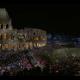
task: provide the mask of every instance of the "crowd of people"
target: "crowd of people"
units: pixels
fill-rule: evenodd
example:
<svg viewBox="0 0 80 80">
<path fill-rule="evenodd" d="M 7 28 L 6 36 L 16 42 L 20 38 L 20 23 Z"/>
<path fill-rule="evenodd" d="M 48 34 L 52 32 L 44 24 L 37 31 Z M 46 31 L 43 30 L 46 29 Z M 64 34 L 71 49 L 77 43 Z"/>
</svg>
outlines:
<svg viewBox="0 0 80 80">
<path fill-rule="evenodd" d="M 79 72 L 80 68 L 80 57 L 68 57 L 68 59 L 66 61 L 57 63 L 50 65 L 51 64 L 47 65 L 46 66 L 43 70 L 43 72 L 40 67 L 33 68 L 28 71 L 27 69 L 24 69 L 24 71 L 21 71 L 16 74 L 19 75 L 26 76 L 24 75 L 29 76 L 80 76 L 80 70 Z"/>
<path fill-rule="evenodd" d="M 28 69 L 29 68 L 25 68 L 22 70 L 18 70 L 17 73 L 15 68 L 13 68 L 15 69 L 11 68 L 11 71 L 6 70 L 6 71 L 3 70 L 4 73 L 2 74 L 6 76 L 7 75 L 8 76 L 12 74 L 12 76 L 16 76 L 14 75 L 19 76 L 78 76 L 79 75 L 80 77 L 80 70 L 79 72 L 80 68 L 80 57 L 75 57 L 69 56 L 71 57 L 68 57 L 65 61 L 63 60 L 56 63 L 56 62 L 52 64 L 48 63 L 50 64 L 46 64 L 44 68 L 42 70 L 39 66 Z"/>
<path fill-rule="evenodd" d="M 38 57 L 37 60 L 38 60 L 37 62 L 41 65 L 36 67 L 32 66 L 32 65 L 28 59 L 27 56 L 28 52 L 22 51 L 24 52 L 13 54 L 8 54 L 10 53 L 4 55 L 0 54 L 1 57 L 2 55 L 2 59 L 0 58 L 1 59 L 0 62 L 0 75 L 11 75 L 15 76 L 13 75 L 29 76 L 33 75 L 34 76 L 67 76 L 65 75 L 75 76 L 79 75 L 80 77 L 80 70 L 79 72 L 80 68 L 80 57 L 76 55 L 67 55 L 67 57 L 64 56 L 64 58 L 60 58 L 58 61 L 56 57 L 55 57 L 56 59 L 53 63 L 47 62 L 48 60 L 46 62 L 46 58 L 42 60 L 42 59 Z M 5 58 L 7 59 L 4 59 Z"/>
</svg>

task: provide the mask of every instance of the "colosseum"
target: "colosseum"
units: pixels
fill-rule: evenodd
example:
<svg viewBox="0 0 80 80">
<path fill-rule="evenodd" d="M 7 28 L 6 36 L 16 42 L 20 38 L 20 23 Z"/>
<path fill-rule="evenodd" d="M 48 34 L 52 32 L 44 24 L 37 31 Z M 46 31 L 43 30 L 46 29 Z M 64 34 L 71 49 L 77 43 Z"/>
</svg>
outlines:
<svg viewBox="0 0 80 80">
<path fill-rule="evenodd" d="M 13 28 L 12 24 L 11 19 L 8 15 L 8 13 L 5 8 L 1 8 L 0 11 L 0 50 L 12 50 L 16 51 L 20 50 L 18 51 L 22 50 L 36 48 L 42 47 L 46 45 L 47 41 L 47 36 L 46 33 L 47 35 L 46 31 L 40 29 L 30 28 L 25 28 L 20 30 L 16 29 L 13 29 Z"/>
</svg>

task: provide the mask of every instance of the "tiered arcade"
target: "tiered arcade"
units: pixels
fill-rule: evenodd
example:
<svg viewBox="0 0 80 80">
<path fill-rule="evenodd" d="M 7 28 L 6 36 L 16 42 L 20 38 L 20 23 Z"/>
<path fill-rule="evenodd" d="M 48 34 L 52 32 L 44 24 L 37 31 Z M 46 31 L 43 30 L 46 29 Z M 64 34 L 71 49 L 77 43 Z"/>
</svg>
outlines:
<svg viewBox="0 0 80 80">
<path fill-rule="evenodd" d="M 0 50 L 12 50 L 12 49 L 16 51 L 20 50 L 29 49 L 41 47 L 45 46 L 47 42 L 47 38 L 46 31 L 40 29 L 28 28 L 19 30 L 17 29 L 13 29 L 11 22 L 11 20 L 8 15 L 7 11 L 4 9 L 0 9 Z"/>
</svg>

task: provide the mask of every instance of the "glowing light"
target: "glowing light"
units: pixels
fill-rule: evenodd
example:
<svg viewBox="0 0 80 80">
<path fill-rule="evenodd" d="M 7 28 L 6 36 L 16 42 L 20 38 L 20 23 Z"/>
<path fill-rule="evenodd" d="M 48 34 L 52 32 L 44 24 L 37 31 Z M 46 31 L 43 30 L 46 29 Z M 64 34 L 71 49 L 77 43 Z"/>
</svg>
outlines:
<svg viewBox="0 0 80 80">
<path fill-rule="evenodd" d="M 26 31 L 22 29 L 21 30 L 13 29 L 11 23 L 11 19 L 9 19 L 9 17 L 5 9 L 3 10 L 4 9 L 0 9 L 0 18 L 1 18 L 3 19 L 0 19 L 4 21 L 0 21 L 1 25 L 0 23 L 0 31 L 1 29 L 0 36 L 0 49 L 2 52 L 0 55 L 0 61 L 2 58 L 7 60 L 9 57 L 9 59 L 10 60 L 6 61 L 5 60 L 6 64 L 4 63 L 5 69 L 9 70 L 8 71 L 12 68 L 14 68 L 18 66 L 22 68 L 21 69 L 27 68 L 29 70 L 33 67 L 26 61 L 28 60 L 23 60 L 23 62 L 21 63 L 19 62 L 23 59 L 24 55 L 26 59 L 28 56 L 31 56 L 29 57 L 31 58 L 31 62 L 34 62 L 36 65 L 36 60 L 33 60 L 32 58 L 34 57 L 29 55 L 33 55 L 32 54 L 32 51 L 30 54 L 30 52 L 27 54 L 25 55 L 22 51 L 19 56 L 19 54 L 15 54 L 15 55 L 11 53 L 15 53 L 19 51 L 19 52 L 24 50 L 28 50 L 32 49 L 31 50 L 36 47 L 37 48 L 45 46 L 46 43 L 44 42 L 47 42 L 46 35 L 46 31 L 38 29 L 31 29 L 33 28 L 26 29 Z M 1 73 L 2 71 L 2 75 L 4 71 L 5 73 L 5 70 L 1 69 L 3 70 L 0 70 Z M 7 54 L 7 49 L 8 51 L 10 54 Z M 6 51 L 4 54 L 3 52 L 6 50 Z M 2 66 L 1 66 L 2 68 L 4 67 Z M 27 57 L 26 56 L 27 55 Z"/>
</svg>

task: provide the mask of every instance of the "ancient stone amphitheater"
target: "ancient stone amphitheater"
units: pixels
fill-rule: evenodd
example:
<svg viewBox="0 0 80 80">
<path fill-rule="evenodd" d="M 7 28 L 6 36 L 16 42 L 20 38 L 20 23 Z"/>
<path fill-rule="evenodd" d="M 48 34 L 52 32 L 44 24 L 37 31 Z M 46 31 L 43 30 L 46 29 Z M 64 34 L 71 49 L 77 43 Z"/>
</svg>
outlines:
<svg viewBox="0 0 80 80">
<path fill-rule="evenodd" d="M 18 51 L 22 50 L 21 51 L 25 49 L 30 49 L 35 48 L 42 47 L 46 45 L 47 41 L 46 31 L 40 29 L 28 28 L 23 29 L 19 30 L 17 29 L 13 29 L 13 28 L 10 17 L 9 17 L 7 12 L 5 8 L 1 8 L 0 11 L 0 50 L 12 50 L 16 51 L 20 50 Z"/>
</svg>

